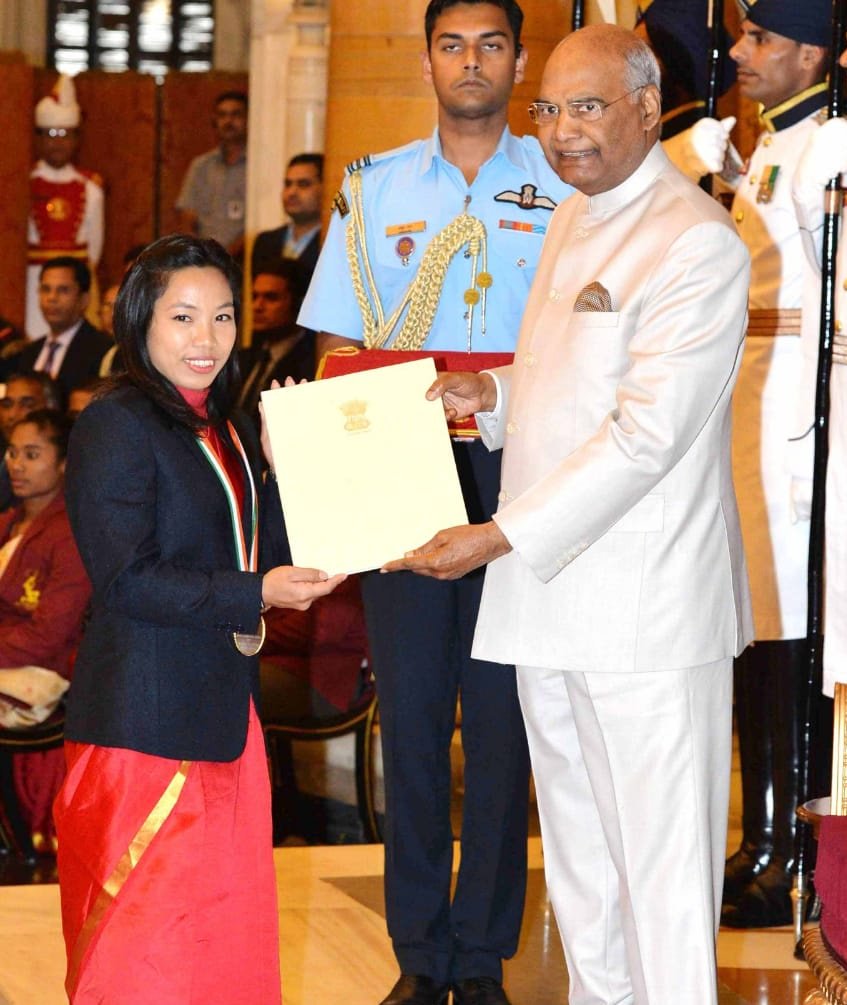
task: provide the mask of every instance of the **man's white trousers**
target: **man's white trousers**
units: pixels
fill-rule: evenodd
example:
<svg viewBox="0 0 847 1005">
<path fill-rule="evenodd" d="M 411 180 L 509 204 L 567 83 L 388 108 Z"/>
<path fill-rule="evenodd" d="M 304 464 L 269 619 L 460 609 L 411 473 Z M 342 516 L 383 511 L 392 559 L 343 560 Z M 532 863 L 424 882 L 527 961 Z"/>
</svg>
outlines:
<svg viewBox="0 0 847 1005">
<path fill-rule="evenodd" d="M 732 659 L 704 666 L 661 672 L 591 673 L 518 667 L 519 696 L 526 724 L 540 815 L 547 886 L 563 941 L 570 980 L 569 1005 L 717 1005 L 715 941 L 719 922 L 725 854 L 731 756 Z"/>
</svg>

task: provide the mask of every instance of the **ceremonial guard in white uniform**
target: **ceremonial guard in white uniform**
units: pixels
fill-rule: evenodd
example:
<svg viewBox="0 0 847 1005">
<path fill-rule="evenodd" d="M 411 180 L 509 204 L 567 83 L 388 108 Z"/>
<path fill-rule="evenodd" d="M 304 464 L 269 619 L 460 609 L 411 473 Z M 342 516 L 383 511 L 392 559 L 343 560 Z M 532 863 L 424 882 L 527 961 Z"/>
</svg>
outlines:
<svg viewBox="0 0 847 1005">
<path fill-rule="evenodd" d="M 26 331 L 29 338 L 38 338 L 46 333 L 48 326 L 39 308 L 38 289 L 40 270 L 52 258 L 69 255 L 85 260 L 93 276 L 102 253 L 104 234 L 104 204 L 102 179 L 95 173 L 77 167 L 71 162 L 77 150 L 80 112 L 72 79 L 62 74 L 52 92 L 36 105 L 35 122 L 39 159 L 30 175 L 30 213 L 28 223 L 28 246 Z"/>
<path fill-rule="evenodd" d="M 735 697 L 742 772 L 743 836 L 741 847 L 726 863 L 722 923 L 737 927 L 758 927 L 792 922 L 791 887 L 799 771 L 798 738 L 802 685 L 806 670 L 806 607 L 809 530 L 808 511 L 813 459 L 797 420 L 802 383 L 801 326 L 808 320 L 818 324 L 814 301 L 810 301 L 810 275 L 790 188 L 802 149 L 825 116 L 825 48 L 830 32 L 828 0 L 760 0 L 746 11 L 739 39 L 729 53 L 737 64 L 741 93 L 760 102 L 762 131 L 750 160 L 736 179 L 732 215 L 752 261 L 746 346 L 733 401 L 733 470 L 752 591 L 756 643 L 736 661 Z"/>
<path fill-rule="evenodd" d="M 550 168 L 535 137 L 514 137 L 506 126 L 508 98 L 527 58 L 519 44 L 522 15 L 514 0 L 468 3 L 457 0 L 432 0 L 425 16 L 428 48 L 424 77 L 433 84 L 439 104 L 438 127 L 430 138 L 352 164 L 348 170 L 298 323 L 320 333 L 318 347 L 346 341 L 361 348 L 464 352 L 472 369 L 474 353 L 513 353 L 526 299 L 553 209 L 571 191 Z M 480 570 L 453 583 L 426 581 L 409 573 L 388 577 L 373 571 L 362 576 L 363 597 L 380 710 L 386 792 L 385 857 L 386 918 L 402 976 L 382 1005 L 443 1005 L 452 991 L 453 1005 L 505 1005 L 501 962 L 516 951 L 524 902 L 529 761 L 517 697 L 514 668 L 472 659 L 470 649 L 483 578 Z M 497 506 L 500 462 L 475 439 L 466 438 L 453 446 L 470 522 L 485 522 Z M 450 746 L 455 724 L 457 694 L 461 700 L 461 728 L 465 762 L 461 857 L 455 893 L 451 898 L 452 839 Z M 354 518 L 339 501 L 339 519 Z"/>
</svg>

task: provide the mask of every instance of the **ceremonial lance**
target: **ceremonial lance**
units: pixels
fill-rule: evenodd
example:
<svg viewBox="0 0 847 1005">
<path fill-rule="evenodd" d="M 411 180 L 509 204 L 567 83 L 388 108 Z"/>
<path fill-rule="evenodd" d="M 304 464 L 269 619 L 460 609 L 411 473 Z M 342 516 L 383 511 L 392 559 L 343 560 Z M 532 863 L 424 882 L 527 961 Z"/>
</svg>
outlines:
<svg viewBox="0 0 847 1005">
<path fill-rule="evenodd" d="M 822 685 L 825 510 L 825 490 L 828 450 L 829 389 L 835 319 L 836 262 L 839 220 L 843 201 L 839 177 L 830 180 L 825 191 L 825 207 L 822 246 L 821 305 L 815 403 L 813 489 L 810 522 L 807 631 L 808 662 L 802 702 L 803 719 L 800 724 L 798 805 L 810 799 L 810 760 L 814 747 L 816 718 L 814 710 Z M 847 0 L 833 0 L 833 40 L 830 52 L 828 117 L 836 117 L 841 113 L 843 82 L 838 60 L 844 41 L 844 29 L 847 22 Z M 810 827 L 802 822 L 797 828 L 795 857 L 797 881 L 793 892 L 795 935 L 801 936 L 807 895 L 806 868 L 810 836 Z"/>
<path fill-rule="evenodd" d="M 709 33 L 710 45 L 705 116 L 711 118 L 717 118 L 717 103 L 722 76 L 724 10 L 723 0 L 709 0 L 707 8 L 707 25 Z"/>
</svg>

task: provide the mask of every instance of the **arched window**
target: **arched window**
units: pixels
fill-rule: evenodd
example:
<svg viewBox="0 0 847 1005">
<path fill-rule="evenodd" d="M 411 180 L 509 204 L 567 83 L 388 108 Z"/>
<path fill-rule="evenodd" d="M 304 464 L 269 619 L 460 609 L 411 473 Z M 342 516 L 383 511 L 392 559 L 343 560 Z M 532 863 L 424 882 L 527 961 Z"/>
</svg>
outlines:
<svg viewBox="0 0 847 1005">
<path fill-rule="evenodd" d="M 48 0 L 48 30 L 47 65 L 71 75 L 83 70 L 98 69 L 117 72 L 128 69 L 159 75 L 173 69 L 188 71 L 203 71 L 212 69 L 212 51 L 214 31 L 214 6 L 211 0 L 74 0 Z"/>
</svg>

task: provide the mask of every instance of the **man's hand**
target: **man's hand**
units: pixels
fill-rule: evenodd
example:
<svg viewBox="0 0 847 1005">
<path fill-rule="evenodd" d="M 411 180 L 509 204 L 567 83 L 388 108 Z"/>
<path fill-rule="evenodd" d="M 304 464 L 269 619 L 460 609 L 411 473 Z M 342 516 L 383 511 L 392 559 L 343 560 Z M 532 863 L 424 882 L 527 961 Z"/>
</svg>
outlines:
<svg viewBox="0 0 847 1005">
<path fill-rule="evenodd" d="M 511 546 L 496 523 L 490 521 L 484 524 L 459 526 L 440 531 L 425 545 L 406 554 L 404 558 L 387 563 L 380 572 L 390 572 L 406 570 L 438 579 L 449 580 L 457 579 L 469 572 L 511 551 Z"/>
<path fill-rule="evenodd" d="M 469 417 L 478 411 L 492 411 L 496 405 L 497 398 L 496 385 L 493 378 L 488 373 L 456 372 L 439 373 L 436 380 L 428 390 L 426 396 L 429 401 L 441 397 L 446 418 L 450 422 Z"/>
</svg>

